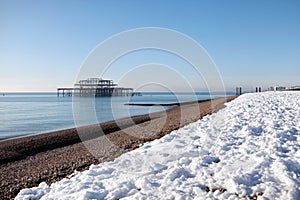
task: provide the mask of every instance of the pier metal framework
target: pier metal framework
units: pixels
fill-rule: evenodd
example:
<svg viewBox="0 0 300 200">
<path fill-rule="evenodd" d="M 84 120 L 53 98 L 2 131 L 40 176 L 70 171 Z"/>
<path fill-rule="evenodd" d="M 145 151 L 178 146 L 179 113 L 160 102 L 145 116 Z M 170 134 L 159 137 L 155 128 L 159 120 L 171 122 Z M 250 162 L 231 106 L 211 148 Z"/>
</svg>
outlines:
<svg viewBox="0 0 300 200">
<path fill-rule="evenodd" d="M 89 97 L 87 96 L 93 97 L 91 96 L 100 97 L 122 96 L 129 96 L 134 94 L 133 92 L 133 88 L 118 87 L 118 84 L 114 83 L 113 80 L 107 80 L 99 78 L 89 78 L 87 79 L 78 81 L 78 83 L 74 84 L 74 88 L 57 88 L 57 95 L 60 96 L 60 94 L 69 96 L 75 95 L 76 96 Z"/>
</svg>

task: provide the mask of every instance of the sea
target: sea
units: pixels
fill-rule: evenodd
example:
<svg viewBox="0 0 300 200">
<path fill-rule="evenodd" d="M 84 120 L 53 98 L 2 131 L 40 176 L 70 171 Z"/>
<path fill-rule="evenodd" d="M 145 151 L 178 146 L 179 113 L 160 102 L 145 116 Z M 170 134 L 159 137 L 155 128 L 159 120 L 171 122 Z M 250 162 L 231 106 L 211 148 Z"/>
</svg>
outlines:
<svg viewBox="0 0 300 200">
<path fill-rule="evenodd" d="M 150 92 L 141 92 L 141 96 L 111 97 L 96 97 L 98 98 L 85 97 L 59 96 L 55 93 L 6 93 L 0 94 L 0 140 L 11 139 L 13 138 L 45 133 L 74 127 L 78 125 L 74 117 L 82 119 L 80 125 L 86 125 L 104 122 L 131 116 L 136 116 L 164 110 L 171 108 L 168 106 L 131 106 L 126 104 L 130 103 L 137 104 L 166 104 L 209 99 L 218 97 L 234 95 L 235 94 L 230 92 L 222 93 L 210 93 L 206 92 L 190 93 Z M 85 109 L 92 105 L 93 106 L 92 113 L 86 113 L 81 114 L 82 109 L 91 111 L 91 109 Z M 88 116 L 95 116 L 93 120 L 89 120 Z M 88 102 L 86 107 L 84 102 Z"/>
</svg>

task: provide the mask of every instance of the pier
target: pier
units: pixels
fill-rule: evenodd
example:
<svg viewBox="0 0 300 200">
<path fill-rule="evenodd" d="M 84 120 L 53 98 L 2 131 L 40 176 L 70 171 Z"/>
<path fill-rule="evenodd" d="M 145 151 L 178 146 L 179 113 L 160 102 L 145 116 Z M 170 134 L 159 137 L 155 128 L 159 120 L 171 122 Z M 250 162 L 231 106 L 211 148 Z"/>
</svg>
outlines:
<svg viewBox="0 0 300 200">
<path fill-rule="evenodd" d="M 74 89 L 75 88 L 58 88 L 57 91 L 57 96 L 60 96 L 61 93 L 63 97 L 64 96 L 66 95 L 67 96 L 72 96 Z"/>
<path fill-rule="evenodd" d="M 133 94 L 133 88 L 118 87 L 118 84 L 114 83 L 113 80 L 106 80 L 99 78 L 87 78 L 89 79 L 81 80 L 76 84 L 75 83 L 73 88 L 57 88 L 57 96 L 70 96 L 93 97 L 101 97 L 122 96 L 131 96 L 135 94 L 134 92 Z"/>
</svg>

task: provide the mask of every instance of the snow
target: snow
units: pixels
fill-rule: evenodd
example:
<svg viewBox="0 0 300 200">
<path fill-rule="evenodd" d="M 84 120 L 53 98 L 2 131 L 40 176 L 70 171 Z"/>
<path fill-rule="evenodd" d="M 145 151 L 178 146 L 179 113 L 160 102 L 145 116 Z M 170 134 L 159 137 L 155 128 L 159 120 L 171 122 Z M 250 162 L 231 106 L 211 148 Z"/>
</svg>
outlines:
<svg viewBox="0 0 300 200">
<path fill-rule="evenodd" d="M 49 186 L 43 182 L 37 187 L 21 190 L 16 199 L 118 199 L 122 198 L 127 199 L 248 199 L 256 194 L 261 199 L 300 199 L 300 92 L 265 92 L 261 93 L 244 94 L 231 102 L 227 103 L 227 107 L 214 114 L 205 117 L 201 120 L 184 127 L 162 138 L 146 144 L 137 149 L 123 155 L 111 162 L 107 162 L 99 165 L 92 165 L 89 170 L 82 172 L 75 172 L 70 178 L 66 178 Z"/>
</svg>

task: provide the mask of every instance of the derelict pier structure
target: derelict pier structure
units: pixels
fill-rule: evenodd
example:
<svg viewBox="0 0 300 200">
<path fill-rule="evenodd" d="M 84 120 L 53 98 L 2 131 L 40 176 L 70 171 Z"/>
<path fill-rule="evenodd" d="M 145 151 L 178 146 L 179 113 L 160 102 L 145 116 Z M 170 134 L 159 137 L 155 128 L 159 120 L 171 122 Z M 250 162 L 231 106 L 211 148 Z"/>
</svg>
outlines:
<svg viewBox="0 0 300 200">
<path fill-rule="evenodd" d="M 89 78 L 84 80 L 80 80 L 78 83 L 74 84 L 74 88 L 57 88 L 57 94 L 59 97 L 61 93 L 63 97 L 64 96 L 73 96 L 71 95 L 86 97 L 101 97 L 122 96 L 130 96 L 134 95 L 133 90 L 133 88 L 118 87 L 118 84 L 114 83 L 113 80 L 107 80 L 99 78 Z"/>
</svg>

